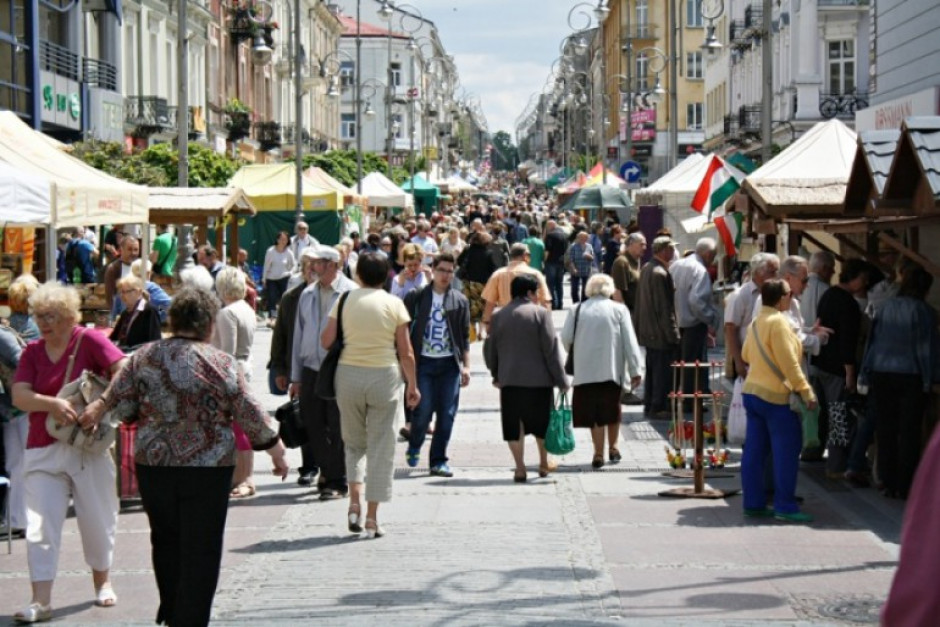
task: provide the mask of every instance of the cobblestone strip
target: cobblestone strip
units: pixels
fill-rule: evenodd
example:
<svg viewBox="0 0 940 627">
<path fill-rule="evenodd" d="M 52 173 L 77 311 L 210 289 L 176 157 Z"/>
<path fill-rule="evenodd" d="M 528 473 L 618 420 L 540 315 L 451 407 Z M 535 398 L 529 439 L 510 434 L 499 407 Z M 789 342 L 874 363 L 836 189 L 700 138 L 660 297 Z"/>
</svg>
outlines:
<svg viewBox="0 0 940 627">
<path fill-rule="evenodd" d="M 557 478 L 557 489 L 563 519 L 571 548 L 571 560 L 576 588 L 581 595 L 584 615 L 597 618 L 613 618 L 620 614 L 621 603 L 603 553 L 602 547 L 585 493 L 582 489 L 579 476 L 563 476 Z M 590 576 L 583 575 L 590 572 Z"/>
</svg>

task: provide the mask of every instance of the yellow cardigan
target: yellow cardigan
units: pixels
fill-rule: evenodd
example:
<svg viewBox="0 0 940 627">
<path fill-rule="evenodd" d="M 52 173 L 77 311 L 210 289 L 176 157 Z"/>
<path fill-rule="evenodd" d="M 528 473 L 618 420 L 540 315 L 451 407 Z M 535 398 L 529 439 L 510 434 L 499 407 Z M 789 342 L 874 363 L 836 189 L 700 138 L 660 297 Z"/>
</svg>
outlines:
<svg viewBox="0 0 940 627">
<path fill-rule="evenodd" d="M 768 365 L 755 341 L 755 331 L 752 324 L 748 329 L 745 341 L 742 348 L 742 357 L 748 365 L 748 372 L 743 388 L 744 393 L 753 394 L 770 403 L 787 405 L 790 391 L 798 392 L 806 403 L 816 399 L 813 391 L 801 368 L 802 352 L 801 343 L 784 314 L 772 307 L 762 306 L 756 319 L 757 327 L 757 336 L 756 340 L 760 342 L 768 356 L 788 380 L 786 386 Z"/>
</svg>

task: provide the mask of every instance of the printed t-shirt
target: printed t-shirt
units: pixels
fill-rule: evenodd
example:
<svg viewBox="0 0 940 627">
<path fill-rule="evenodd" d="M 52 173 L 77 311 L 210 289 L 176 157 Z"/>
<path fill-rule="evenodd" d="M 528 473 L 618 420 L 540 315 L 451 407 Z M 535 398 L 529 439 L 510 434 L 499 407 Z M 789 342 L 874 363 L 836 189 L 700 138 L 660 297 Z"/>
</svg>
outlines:
<svg viewBox="0 0 940 627">
<path fill-rule="evenodd" d="M 453 353 L 452 342 L 448 328 L 444 306 L 444 294 L 440 294 L 432 290 L 432 303 L 429 318 L 426 325 L 423 339 L 421 353 L 423 357 L 435 358 L 452 357 Z"/>
<path fill-rule="evenodd" d="M 402 300 L 380 289 L 370 288 L 362 288 L 348 293 L 343 312 L 343 334 L 344 346 L 339 364 L 375 368 L 398 366 L 395 343 L 395 331 L 400 325 L 410 323 L 410 317 Z M 330 318 L 337 318 L 339 298 L 330 313 Z"/>
<path fill-rule="evenodd" d="M 75 326 L 65 351 L 56 363 L 51 362 L 46 351 L 44 338 L 30 343 L 21 356 L 14 383 L 30 383 L 36 393 L 49 396 L 56 396 L 65 383 L 64 379 L 70 356 L 80 333 L 85 333 L 76 356 L 71 375 L 72 380 L 78 378 L 84 369 L 88 369 L 102 376 L 109 377 L 111 366 L 125 357 L 122 351 L 97 330 Z M 47 433 L 45 426 L 47 412 L 29 412 L 29 427 L 26 448 L 39 448 L 51 445 L 58 441 Z"/>
</svg>

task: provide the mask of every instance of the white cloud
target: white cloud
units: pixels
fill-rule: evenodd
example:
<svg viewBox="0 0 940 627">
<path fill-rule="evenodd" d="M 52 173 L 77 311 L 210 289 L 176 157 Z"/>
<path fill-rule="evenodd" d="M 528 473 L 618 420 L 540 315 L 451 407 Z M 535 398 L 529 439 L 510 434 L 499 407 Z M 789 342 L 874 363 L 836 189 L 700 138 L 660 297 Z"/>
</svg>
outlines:
<svg viewBox="0 0 940 627">
<path fill-rule="evenodd" d="M 516 120 L 522 112 L 532 95 L 541 91 L 547 75 L 545 67 L 539 63 L 524 61 L 510 61 L 503 57 L 487 54 L 459 54 L 454 56 L 460 71 L 461 86 L 479 98 L 486 117 L 490 132 L 505 131 L 514 137 Z"/>
</svg>

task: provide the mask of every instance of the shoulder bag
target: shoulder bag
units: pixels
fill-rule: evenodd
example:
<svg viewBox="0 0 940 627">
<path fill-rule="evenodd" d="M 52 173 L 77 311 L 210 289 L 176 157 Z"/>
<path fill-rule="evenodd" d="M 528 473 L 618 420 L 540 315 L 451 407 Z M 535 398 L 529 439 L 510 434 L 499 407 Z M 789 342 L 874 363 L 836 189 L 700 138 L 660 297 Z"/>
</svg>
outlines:
<svg viewBox="0 0 940 627">
<path fill-rule="evenodd" d="M 343 322 L 343 309 L 349 292 L 347 291 L 340 296 L 337 317 L 337 335 L 325 358 L 322 360 L 315 387 L 315 392 L 318 397 L 328 400 L 335 400 L 336 396 L 335 387 L 335 375 L 344 345 Z"/>
<path fill-rule="evenodd" d="M 78 448 L 83 452 L 95 455 L 105 453 L 114 445 L 118 426 L 109 413 L 105 413 L 97 426 L 84 430 L 79 424 L 59 425 L 51 415 L 46 416 L 46 431 L 53 437 L 63 443 Z M 100 398 L 109 385 L 108 380 L 86 369 L 74 381 L 70 381 L 75 359 L 85 333 L 83 329 L 69 358 L 64 380 L 65 383 L 56 396 L 67 400 L 79 416 L 88 404 Z"/>
<path fill-rule="evenodd" d="M 575 311 L 574 328 L 572 338 L 571 348 L 567 354 L 564 369 L 565 373 L 572 376 L 574 375 L 574 357 L 575 341 L 581 304 L 579 303 Z"/>
</svg>

